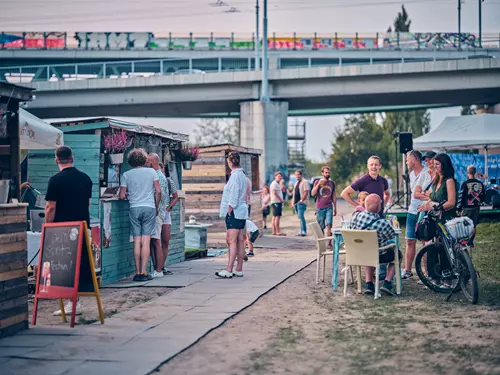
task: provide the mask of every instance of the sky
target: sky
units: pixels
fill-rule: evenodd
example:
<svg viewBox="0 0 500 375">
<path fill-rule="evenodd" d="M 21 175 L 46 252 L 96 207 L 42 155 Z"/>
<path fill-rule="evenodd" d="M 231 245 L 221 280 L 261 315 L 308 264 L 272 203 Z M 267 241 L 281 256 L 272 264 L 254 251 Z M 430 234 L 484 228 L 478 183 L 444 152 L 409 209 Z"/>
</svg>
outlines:
<svg viewBox="0 0 500 375">
<path fill-rule="evenodd" d="M 255 0 L 224 0 L 226 6 L 215 6 L 217 0 L 46 0 L 0 0 L 1 5 L 0 20 L 0 31 L 141 31 L 163 33 L 185 34 L 190 32 L 219 35 L 249 35 L 255 30 Z M 457 0 L 268 0 L 269 32 L 279 34 L 294 33 L 311 35 L 315 32 L 332 34 L 336 32 L 343 34 L 355 33 L 366 34 L 386 31 L 404 4 L 412 21 L 411 32 L 457 32 Z M 330 150 L 333 130 L 343 124 L 343 116 L 307 117 L 307 140 L 306 153 L 309 158 L 319 161 L 321 157 L 321 150 Z M 500 0 L 485 0 L 482 4 L 482 33 L 493 33 L 500 37 Z M 462 0 L 462 32 L 478 32 L 478 0 Z M 149 119 L 140 121 L 155 126 L 160 126 L 190 134 L 196 126 L 197 119 Z M 447 116 L 459 115 L 459 108 L 431 109 L 431 128 L 435 127 Z M 233 7 L 237 12 L 226 13 Z"/>
</svg>

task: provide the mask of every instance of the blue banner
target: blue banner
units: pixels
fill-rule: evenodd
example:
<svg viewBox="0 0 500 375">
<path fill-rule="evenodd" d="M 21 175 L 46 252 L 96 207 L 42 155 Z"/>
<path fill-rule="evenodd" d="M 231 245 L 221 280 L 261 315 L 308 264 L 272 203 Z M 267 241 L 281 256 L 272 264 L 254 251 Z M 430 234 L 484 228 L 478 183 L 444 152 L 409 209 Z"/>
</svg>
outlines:
<svg viewBox="0 0 500 375">
<path fill-rule="evenodd" d="M 478 173 L 484 174 L 485 165 L 484 160 L 485 156 L 480 154 L 449 154 L 452 162 L 455 169 L 455 175 L 457 180 L 460 184 L 467 180 L 467 167 L 470 165 L 474 165 Z M 500 154 L 493 154 L 488 156 L 488 169 L 487 173 L 489 180 L 493 179 L 500 180 Z"/>
</svg>

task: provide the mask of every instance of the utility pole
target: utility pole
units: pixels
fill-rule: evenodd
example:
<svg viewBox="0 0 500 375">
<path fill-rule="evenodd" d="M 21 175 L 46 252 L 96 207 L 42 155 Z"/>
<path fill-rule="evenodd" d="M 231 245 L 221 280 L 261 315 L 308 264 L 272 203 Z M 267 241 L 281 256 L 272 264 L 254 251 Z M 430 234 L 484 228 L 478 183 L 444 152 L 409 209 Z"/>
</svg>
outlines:
<svg viewBox="0 0 500 375">
<path fill-rule="evenodd" d="M 260 70 L 260 61 L 259 48 L 260 50 L 259 43 L 259 0 L 256 0 L 256 21 L 255 42 L 255 70 L 258 71 Z"/>
<path fill-rule="evenodd" d="M 268 90 L 268 30 L 267 7 L 267 0 L 263 0 L 263 12 L 264 16 L 263 23 L 263 64 L 261 95 L 260 101 L 269 101 Z"/>
<path fill-rule="evenodd" d="M 479 36 L 479 48 L 482 48 L 482 2 L 485 0 L 478 0 L 479 21 L 479 33 L 478 38 Z"/>
<path fill-rule="evenodd" d="M 461 4 L 462 0 L 458 0 L 458 33 L 459 41 L 461 38 Z"/>
</svg>

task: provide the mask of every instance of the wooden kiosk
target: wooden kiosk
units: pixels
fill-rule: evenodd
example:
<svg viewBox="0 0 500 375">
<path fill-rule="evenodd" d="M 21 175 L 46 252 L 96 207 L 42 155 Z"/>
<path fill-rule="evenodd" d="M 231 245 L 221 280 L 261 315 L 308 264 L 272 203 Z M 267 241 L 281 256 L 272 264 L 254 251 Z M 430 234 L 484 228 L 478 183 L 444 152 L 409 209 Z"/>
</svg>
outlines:
<svg viewBox="0 0 500 375">
<path fill-rule="evenodd" d="M 20 142 L 19 119 L 19 103 L 32 100 L 32 89 L 18 86 L 0 81 L 0 237 L 0 337 L 11 335 L 28 328 L 28 305 L 27 301 L 28 289 L 27 271 L 26 214 L 26 204 L 17 203 L 20 197 Z"/>
<path fill-rule="evenodd" d="M 225 219 L 219 217 L 219 212 L 223 189 L 230 176 L 230 171 L 226 160 L 229 152 L 234 151 L 239 152 L 241 156 L 241 164 L 246 174 L 252 182 L 251 211 L 251 219 L 259 228 L 261 232 L 263 228 L 262 207 L 259 173 L 259 158 L 262 150 L 253 149 L 229 144 L 225 144 L 201 147 L 199 159 L 193 162 L 192 169 L 183 171 L 183 185 L 186 196 L 186 218 L 192 215 L 196 217 L 197 222 L 209 224 L 214 224 L 207 230 L 211 233 L 225 231 Z"/>
</svg>

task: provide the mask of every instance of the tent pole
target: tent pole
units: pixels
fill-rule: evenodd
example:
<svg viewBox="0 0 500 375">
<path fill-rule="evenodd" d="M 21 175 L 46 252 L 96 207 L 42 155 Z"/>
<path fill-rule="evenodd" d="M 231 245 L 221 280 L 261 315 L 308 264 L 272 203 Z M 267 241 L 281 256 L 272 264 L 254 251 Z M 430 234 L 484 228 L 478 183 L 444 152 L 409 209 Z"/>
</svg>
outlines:
<svg viewBox="0 0 500 375">
<path fill-rule="evenodd" d="M 489 180 L 488 169 L 488 147 L 486 144 L 484 148 L 485 150 L 485 168 L 486 184 Z"/>
</svg>

